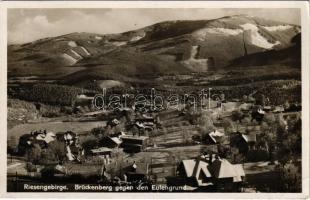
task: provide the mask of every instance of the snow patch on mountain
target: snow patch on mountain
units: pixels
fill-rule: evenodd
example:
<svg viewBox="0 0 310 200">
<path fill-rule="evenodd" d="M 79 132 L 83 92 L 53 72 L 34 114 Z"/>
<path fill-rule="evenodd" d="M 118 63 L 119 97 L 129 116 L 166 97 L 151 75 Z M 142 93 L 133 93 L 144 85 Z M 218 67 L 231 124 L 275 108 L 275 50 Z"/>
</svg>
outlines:
<svg viewBox="0 0 310 200">
<path fill-rule="evenodd" d="M 66 39 L 64 38 L 57 38 L 53 41 L 64 41 Z"/>
<path fill-rule="evenodd" d="M 140 40 L 145 37 L 146 34 L 144 33 L 141 35 L 140 35 L 132 37 L 130 41 L 133 42 Z"/>
<path fill-rule="evenodd" d="M 122 46 L 127 44 L 127 42 L 123 41 L 121 42 L 111 42 L 113 45 L 118 46 Z"/>
<path fill-rule="evenodd" d="M 74 58 L 68 54 L 67 53 L 63 53 L 62 56 L 68 65 L 75 65 L 73 64 L 77 63 L 78 60 Z"/>
<path fill-rule="evenodd" d="M 293 26 L 291 25 L 280 25 L 276 26 L 264 26 L 262 27 L 269 31 L 282 31 L 287 30 L 293 28 Z"/>
<path fill-rule="evenodd" d="M 217 34 L 232 35 L 237 35 L 242 33 L 244 31 L 241 29 L 236 29 L 220 28 L 211 28 L 207 29 L 207 32 L 210 33 Z"/>
<path fill-rule="evenodd" d="M 91 56 L 90 52 L 84 47 L 82 46 L 80 46 L 83 51 L 84 51 L 87 56 Z"/>
<path fill-rule="evenodd" d="M 196 58 L 199 52 L 199 46 L 192 46 L 190 58 L 186 60 L 185 60 L 181 62 L 191 68 L 197 69 L 205 71 L 208 69 L 208 59 L 198 59 Z"/>
<path fill-rule="evenodd" d="M 191 54 L 190 59 L 195 59 L 195 58 L 198 54 L 198 50 L 199 46 L 192 46 Z"/>
<path fill-rule="evenodd" d="M 226 35 L 228 36 L 241 34 L 244 31 L 241 29 L 237 29 L 221 28 L 203 28 L 205 29 L 201 29 L 195 32 L 194 33 L 194 34 L 197 38 L 198 39 L 202 41 L 204 40 L 207 34 L 217 34 Z"/>
<path fill-rule="evenodd" d="M 271 43 L 264 37 L 259 33 L 259 30 L 257 26 L 249 23 L 247 23 L 245 24 L 239 25 L 246 31 L 250 31 L 250 39 L 252 44 L 259 47 L 267 49 L 271 49 L 272 48 L 276 45 L 280 44 L 279 40 L 274 43 Z"/>
<path fill-rule="evenodd" d="M 70 49 L 70 53 L 71 52 L 79 59 L 77 60 L 83 59 L 83 57 L 75 51 L 72 49 Z"/>
<path fill-rule="evenodd" d="M 75 41 L 69 41 L 68 44 L 70 47 L 77 47 L 78 46 Z"/>
<path fill-rule="evenodd" d="M 102 37 L 100 36 L 95 36 L 95 39 L 98 40 L 102 40 Z"/>
</svg>

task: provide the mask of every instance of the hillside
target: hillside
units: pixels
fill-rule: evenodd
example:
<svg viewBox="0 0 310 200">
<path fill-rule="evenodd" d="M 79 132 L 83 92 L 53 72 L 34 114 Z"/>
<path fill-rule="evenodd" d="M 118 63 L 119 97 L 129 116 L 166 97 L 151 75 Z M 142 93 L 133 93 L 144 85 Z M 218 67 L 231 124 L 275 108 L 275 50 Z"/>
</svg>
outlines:
<svg viewBox="0 0 310 200">
<path fill-rule="evenodd" d="M 94 77 L 99 78 L 99 74 L 110 74 L 113 80 L 115 76 L 134 77 L 141 75 L 182 74 L 193 72 L 203 72 L 223 69 L 235 63 L 246 62 L 247 58 L 253 59 L 253 55 L 268 54 L 272 52 L 285 51 L 293 45 L 291 41 L 294 36 L 300 32 L 301 27 L 248 16 L 231 16 L 212 20 L 184 21 L 170 21 L 158 23 L 141 29 L 118 34 L 110 34 L 106 35 L 90 33 L 73 33 L 52 38 L 46 38 L 22 45 L 9 45 L 8 50 L 8 73 L 9 77 L 22 76 L 35 76 L 52 79 L 66 79 L 72 75 L 78 80 Z"/>
<path fill-rule="evenodd" d="M 297 34 L 294 38 L 293 36 L 291 43 L 293 44 L 290 47 L 276 51 L 277 50 L 270 50 L 256 53 L 235 59 L 230 66 L 235 67 L 242 67 L 272 65 L 279 65 L 292 66 L 298 68 L 302 67 L 301 66 L 301 34 Z"/>
</svg>

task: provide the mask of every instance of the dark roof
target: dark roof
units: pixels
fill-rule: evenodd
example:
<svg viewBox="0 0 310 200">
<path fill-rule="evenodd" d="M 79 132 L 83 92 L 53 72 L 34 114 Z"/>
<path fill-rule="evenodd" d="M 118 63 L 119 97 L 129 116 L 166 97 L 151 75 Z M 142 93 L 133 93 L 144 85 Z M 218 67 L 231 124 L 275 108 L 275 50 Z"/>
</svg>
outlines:
<svg viewBox="0 0 310 200">
<path fill-rule="evenodd" d="M 233 178 L 234 180 L 238 180 L 236 182 L 240 181 L 240 177 L 245 175 L 242 165 L 233 165 L 228 161 L 225 159 L 217 159 L 210 165 L 209 169 L 213 176 L 213 177 L 218 178 Z"/>
<path fill-rule="evenodd" d="M 256 134 L 250 134 L 248 135 L 242 134 L 242 138 L 248 143 L 249 142 L 256 142 Z"/>
<path fill-rule="evenodd" d="M 208 167 L 208 163 L 206 161 L 194 159 L 190 159 L 192 160 L 183 160 L 182 163 L 184 167 L 186 174 L 187 177 L 194 177 L 198 178 L 200 170 L 201 171 L 202 171 L 206 177 L 211 177 L 211 173 L 209 171 L 207 167 Z"/>
<path fill-rule="evenodd" d="M 138 147 L 142 147 L 144 145 L 138 144 L 133 144 L 129 143 L 127 144 L 127 143 L 123 145 L 125 146 L 129 147 L 127 146 Z"/>
<path fill-rule="evenodd" d="M 109 148 L 105 147 L 99 147 L 101 148 L 93 149 L 90 151 L 93 153 L 107 152 L 109 152 L 113 151 Z"/>
<path fill-rule="evenodd" d="M 124 139 L 127 140 L 125 139 L 136 140 L 145 140 L 149 138 L 146 136 L 133 136 L 125 135 L 127 136 L 121 136 L 121 137 L 124 141 Z"/>
<path fill-rule="evenodd" d="M 122 143 L 122 141 L 117 137 L 107 137 L 116 144 L 118 145 Z"/>
</svg>

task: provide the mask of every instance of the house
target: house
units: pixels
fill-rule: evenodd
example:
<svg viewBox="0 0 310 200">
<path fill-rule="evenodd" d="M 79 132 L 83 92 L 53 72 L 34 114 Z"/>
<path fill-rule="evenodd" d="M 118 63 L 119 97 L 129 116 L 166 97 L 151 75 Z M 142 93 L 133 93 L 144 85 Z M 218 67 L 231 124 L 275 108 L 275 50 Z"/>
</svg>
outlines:
<svg viewBox="0 0 310 200">
<path fill-rule="evenodd" d="M 215 186 L 220 189 L 224 187 L 232 190 L 232 191 L 236 190 L 244 180 L 245 174 L 242 164 L 231 164 L 228 160 L 220 158 L 214 154 L 210 155 L 199 157 L 201 158 L 187 160 L 183 160 L 178 168 L 178 175 L 186 179 L 185 183 L 190 186 L 199 187 Z"/>
<path fill-rule="evenodd" d="M 99 147 L 101 148 L 91 149 L 91 152 L 92 156 L 96 157 L 100 157 L 98 158 L 102 159 L 103 162 L 106 166 L 106 164 L 110 164 L 112 162 L 111 157 L 112 159 L 112 149 L 105 147 Z"/>
<path fill-rule="evenodd" d="M 251 121 L 255 120 L 254 119 L 258 122 L 261 122 L 263 120 L 265 113 L 265 111 L 261 108 L 257 108 L 253 110 L 251 114 L 252 118 Z"/>
<path fill-rule="evenodd" d="M 73 154 L 71 150 L 70 145 L 66 145 L 66 155 L 69 161 L 72 161 L 76 159 L 75 155 Z"/>
<path fill-rule="evenodd" d="M 134 125 L 138 127 L 140 129 L 152 131 L 157 123 L 157 120 L 160 120 L 156 118 L 156 119 L 152 116 L 147 115 L 143 114 L 142 117 L 138 118 L 135 119 L 135 123 Z"/>
<path fill-rule="evenodd" d="M 119 137 L 117 138 L 121 139 L 121 137 L 127 135 L 127 132 L 121 131 L 120 132 L 116 132 L 110 135 L 110 137 Z"/>
<path fill-rule="evenodd" d="M 124 168 L 125 173 L 127 181 L 130 182 L 145 182 L 147 180 L 148 170 L 148 165 L 140 164 L 142 163 L 136 163 L 135 160 L 132 164 Z"/>
<path fill-rule="evenodd" d="M 236 135 L 231 138 L 231 145 L 236 147 L 238 148 L 240 153 L 246 154 L 249 150 L 251 150 L 255 149 L 256 139 L 256 135 L 255 133 L 247 134 L 241 133 L 237 133 Z"/>
<path fill-rule="evenodd" d="M 266 112 L 265 113 L 264 109 L 258 108 L 257 111 L 257 113 L 264 115 Z M 270 109 L 271 109 L 271 108 L 270 107 Z"/>
<path fill-rule="evenodd" d="M 191 159 L 189 160 L 184 160 L 182 161 L 180 167 L 179 165 L 178 171 L 179 175 L 185 177 L 186 181 L 186 185 L 195 186 L 206 186 L 213 185 L 212 180 L 212 176 L 209 170 L 208 169 L 208 162 L 200 159 Z"/>
<path fill-rule="evenodd" d="M 71 131 L 66 131 L 68 132 L 62 132 L 56 133 L 56 136 L 55 136 L 58 141 L 62 141 L 66 143 L 67 145 L 71 145 L 74 144 L 78 141 L 78 135 L 75 133 Z"/>
<path fill-rule="evenodd" d="M 273 109 L 272 108 L 271 106 L 264 106 L 263 109 L 263 111 L 268 112 L 269 112 Z"/>
<path fill-rule="evenodd" d="M 134 123 L 130 125 L 129 126 L 130 131 L 134 136 L 137 135 L 139 136 L 144 134 L 145 129 L 146 130 L 144 125 L 142 123 L 136 122 L 138 123 Z"/>
<path fill-rule="evenodd" d="M 207 134 L 205 140 L 206 144 L 218 144 L 221 140 L 225 134 L 217 130 L 215 130 Z"/>
<path fill-rule="evenodd" d="M 214 160 L 210 166 L 209 164 L 209 170 L 212 174 L 213 180 L 214 185 L 216 185 L 217 191 L 239 191 L 242 183 L 245 177 L 245 173 L 242 165 L 240 164 L 232 164 L 228 161 L 225 159 L 219 159 L 221 158 Z"/>
<path fill-rule="evenodd" d="M 66 156 L 69 161 L 73 161 L 75 160 L 80 161 L 82 155 L 83 157 L 84 155 L 84 150 L 80 147 L 79 142 L 79 138 L 77 134 L 71 131 L 68 131 L 64 133 L 63 132 L 57 133 L 55 136 L 57 141 L 62 142 L 66 145 L 65 146 Z"/>
<path fill-rule="evenodd" d="M 77 140 L 78 138 L 77 134 L 76 134 L 71 131 L 68 131 L 64 133 L 64 139 L 67 144 L 70 145 L 74 144 Z"/>
<path fill-rule="evenodd" d="M 42 140 L 46 142 L 47 144 L 55 140 L 56 139 L 56 135 L 52 132 L 47 132 L 49 133 L 41 133 L 36 136 L 36 140 Z"/>
<path fill-rule="evenodd" d="M 241 134 L 241 137 L 244 142 L 248 145 L 249 149 L 251 149 L 255 148 L 256 140 L 256 134 L 252 134 L 244 135 L 246 134 Z"/>
<path fill-rule="evenodd" d="M 136 124 L 132 125 L 135 126 L 140 130 L 141 129 L 143 130 L 147 127 L 145 126 L 144 125 L 142 122 L 138 121 L 134 123 Z"/>
<path fill-rule="evenodd" d="M 111 148 L 116 148 L 120 147 L 120 146 L 122 142 L 120 138 L 116 137 L 107 137 L 103 138 L 100 142 L 101 146 Z"/>
<path fill-rule="evenodd" d="M 99 147 L 101 148 L 91 149 L 91 152 L 93 156 L 98 156 L 104 158 L 110 158 L 112 155 L 112 149 L 105 147 Z"/>
<path fill-rule="evenodd" d="M 84 156 L 84 151 L 78 144 L 74 144 L 72 145 L 66 145 L 66 155 L 69 161 L 73 161 L 75 160 L 80 162 L 82 157 Z"/>
<path fill-rule="evenodd" d="M 121 136 L 122 142 L 121 147 L 123 147 L 125 151 L 136 152 L 142 151 L 147 147 L 148 141 L 148 137 L 146 136 Z"/>
<path fill-rule="evenodd" d="M 218 181 L 222 181 L 227 179 L 231 179 L 228 181 L 233 182 L 241 182 L 245 176 L 245 173 L 243 169 L 242 164 L 231 164 L 228 160 L 219 158 L 219 159 L 214 160 L 210 166 L 209 167 L 210 172 L 211 172 L 213 177 Z"/>
</svg>

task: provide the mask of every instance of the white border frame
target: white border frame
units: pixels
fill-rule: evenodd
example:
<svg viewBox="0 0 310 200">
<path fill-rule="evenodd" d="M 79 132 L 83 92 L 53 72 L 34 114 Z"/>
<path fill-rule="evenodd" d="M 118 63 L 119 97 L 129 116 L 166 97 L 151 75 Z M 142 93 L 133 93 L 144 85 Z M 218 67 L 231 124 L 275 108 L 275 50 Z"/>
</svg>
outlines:
<svg viewBox="0 0 310 200">
<path fill-rule="evenodd" d="M 247 199 L 251 198 L 276 199 L 302 199 L 309 198 L 309 118 L 309 2 L 303 1 L 232 1 L 181 1 L 126 1 L 73 1 L 69 2 L 61 1 L 47 1 L 43 2 L 37 1 L 22 2 L 13 1 L 9 2 L 0 2 L 0 65 L 1 69 L 0 88 L 0 108 L 1 112 L 0 119 L 0 129 L 2 132 L 0 135 L 0 146 L 6 147 L 7 143 L 7 139 L 6 135 L 7 131 L 7 55 L 7 9 L 12 8 L 272 8 L 299 8 L 301 12 L 302 40 L 302 176 L 302 193 L 151 193 L 153 192 L 145 193 L 80 193 L 76 192 L 72 193 L 30 193 L 26 192 L 10 193 L 6 193 L 6 164 L 7 160 L 6 149 L 1 152 L 0 159 L 1 163 L 0 172 L 0 197 L 45 198 L 134 198 L 138 199 L 145 198 L 172 198 L 179 199 L 208 198 L 213 199 L 217 198 L 230 199 Z"/>
</svg>

